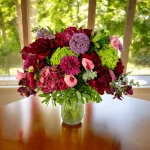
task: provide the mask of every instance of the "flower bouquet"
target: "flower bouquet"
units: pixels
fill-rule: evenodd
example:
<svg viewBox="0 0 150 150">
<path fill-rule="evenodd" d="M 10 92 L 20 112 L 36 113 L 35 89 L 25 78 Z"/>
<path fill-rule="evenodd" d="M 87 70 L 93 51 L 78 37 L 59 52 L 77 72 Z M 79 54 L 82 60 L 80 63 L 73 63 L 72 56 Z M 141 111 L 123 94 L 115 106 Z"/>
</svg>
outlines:
<svg viewBox="0 0 150 150">
<path fill-rule="evenodd" d="M 21 52 L 22 59 L 24 60 L 23 67 L 23 72 L 17 71 L 17 78 L 19 81 L 19 86 L 18 92 L 22 95 L 28 96 L 37 94 L 44 99 L 42 102 L 48 104 L 51 99 L 53 105 L 59 104 L 63 105 L 63 109 L 66 114 L 65 119 L 72 118 L 82 118 L 82 115 L 80 114 L 82 107 L 76 107 L 79 105 L 90 102 L 88 101 L 98 102 L 102 101 L 101 94 L 102 96 L 105 92 L 108 94 L 112 94 L 114 98 L 122 99 L 124 95 L 132 95 L 133 93 L 132 86 L 138 84 L 133 82 L 133 79 L 129 82 L 127 77 L 128 73 L 124 75 L 124 67 L 121 60 L 118 55 L 118 52 L 122 52 L 123 48 L 118 36 L 110 36 L 103 30 L 93 31 L 89 29 L 85 29 L 73 27 L 65 28 L 62 32 L 57 32 L 54 34 L 47 29 L 41 28 L 36 28 L 36 40 L 32 43 L 22 49 Z M 68 109 L 75 110 L 71 112 Z"/>
</svg>

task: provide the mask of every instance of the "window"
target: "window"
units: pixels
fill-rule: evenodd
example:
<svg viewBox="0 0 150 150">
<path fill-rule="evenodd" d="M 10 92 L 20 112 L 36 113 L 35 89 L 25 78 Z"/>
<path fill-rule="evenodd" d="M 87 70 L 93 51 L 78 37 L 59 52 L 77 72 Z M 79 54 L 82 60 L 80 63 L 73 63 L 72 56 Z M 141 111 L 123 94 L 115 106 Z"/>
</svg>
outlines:
<svg viewBox="0 0 150 150">
<path fill-rule="evenodd" d="M 150 46 L 150 17 L 149 13 L 150 9 L 150 3 L 146 0 L 142 0 L 144 1 L 138 1 L 136 5 L 136 10 L 135 14 L 134 21 L 133 29 L 132 38 L 129 55 L 129 59 L 127 67 L 127 71 L 132 71 L 131 76 L 132 74 L 131 78 L 134 78 L 140 81 L 140 84 L 144 86 L 150 86 Z"/>
<path fill-rule="evenodd" d="M 21 48 L 22 42 L 22 37 L 21 20 L 21 16 L 20 11 L 21 13 L 20 3 L 17 1 L 15 1 L 15 2 L 11 0 L 7 1 L 3 0 L 0 0 L 0 61 L 0 76 L 8 75 L 8 76 L 17 74 L 16 73 L 16 70 L 21 67 L 22 63 L 19 52 Z M 4 79 L 6 78 L 1 78 Z"/>
<path fill-rule="evenodd" d="M 49 26 L 53 31 L 61 31 L 61 29 L 68 26 L 87 27 L 88 17 L 88 5 L 90 1 L 93 5 L 93 0 L 42 0 L 29 0 L 27 6 L 25 1 L 21 0 L 0 0 L 0 63 L 0 85 L 4 85 L 4 83 L 1 84 L 2 80 L 15 80 L 15 75 L 17 70 L 21 70 L 22 66 L 22 60 L 19 53 L 21 49 L 24 45 L 24 43 L 28 43 L 34 40 L 36 35 L 32 33 L 32 39 L 30 34 L 24 35 L 24 33 L 30 32 L 31 34 L 31 29 L 38 26 L 45 27 Z M 148 76 L 144 79 L 149 78 L 150 72 L 150 20 L 149 13 L 150 3 L 146 0 L 141 1 L 137 1 L 136 7 L 136 11 L 134 23 L 133 30 L 132 42 L 130 47 L 129 60 L 127 67 L 127 71 L 132 71 L 132 77 L 140 75 Z M 116 34 L 123 39 L 126 16 L 127 12 L 128 0 L 117 1 L 101 0 L 97 0 L 96 3 L 95 29 L 103 28 L 107 29 L 111 32 L 110 35 Z M 27 18 L 27 20 L 23 20 L 23 16 Z M 145 85 L 149 85 L 147 80 Z M 23 5 L 21 6 L 21 1 Z M 25 24 L 21 22 L 27 23 Z"/>
</svg>

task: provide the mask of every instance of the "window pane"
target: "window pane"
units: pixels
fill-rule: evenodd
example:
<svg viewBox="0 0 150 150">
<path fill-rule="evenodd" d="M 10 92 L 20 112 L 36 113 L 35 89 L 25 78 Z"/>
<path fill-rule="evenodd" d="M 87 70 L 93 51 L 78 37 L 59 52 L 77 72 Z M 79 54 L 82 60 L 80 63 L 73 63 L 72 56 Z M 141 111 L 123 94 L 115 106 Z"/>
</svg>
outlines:
<svg viewBox="0 0 150 150">
<path fill-rule="evenodd" d="M 132 70 L 132 75 L 150 75 L 150 13 L 149 15 L 150 9 L 150 4 L 148 0 L 144 0 L 142 1 L 138 1 L 137 3 L 133 29 L 132 42 L 130 48 L 129 61 L 127 70 L 130 71 Z"/>
<path fill-rule="evenodd" d="M 71 26 L 82 27 L 87 27 L 88 9 L 88 0 L 60 0 L 31 0 L 31 16 L 32 28 L 36 27 L 39 25 L 43 27 L 47 27 L 48 26 L 54 31 L 61 31 L 61 29 Z"/>
<path fill-rule="evenodd" d="M 148 0 L 144 0 L 142 1 L 138 1 L 136 7 L 136 11 L 134 21 L 133 31 L 132 40 L 130 48 L 129 61 L 127 67 L 127 71 L 132 71 L 132 75 L 131 78 L 133 78 L 139 81 L 141 86 L 150 86 L 150 13 L 149 15 L 150 9 L 150 4 Z"/>
<path fill-rule="evenodd" d="M 17 68 L 20 68 L 22 63 L 22 61 L 19 53 L 21 49 L 21 44 L 19 43 L 22 43 L 19 32 L 19 28 L 21 25 L 21 16 L 20 2 L 16 0 L 15 2 L 12 0 L 0 0 L 0 75 L 15 75 L 16 73 Z M 22 31 L 20 27 L 20 29 L 20 34 Z"/>
</svg>

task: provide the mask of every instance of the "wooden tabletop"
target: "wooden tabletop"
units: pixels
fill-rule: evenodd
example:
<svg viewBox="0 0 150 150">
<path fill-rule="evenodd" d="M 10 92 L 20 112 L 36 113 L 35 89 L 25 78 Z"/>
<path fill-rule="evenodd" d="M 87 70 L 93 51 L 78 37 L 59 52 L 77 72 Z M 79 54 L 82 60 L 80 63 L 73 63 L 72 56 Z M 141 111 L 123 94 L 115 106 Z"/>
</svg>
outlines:
<svg viewBox="0 0 150 150">
<path fill-rule="evenodd" d="M 103 95 L 103 102 L 98 104 L 94 103 L 86 104 L 84 117 L 82 121 L 79 125 L 74 126 L 70 126 L 66 125 L 62 122 L 60 111 L 60 106 L 53 107 L 52 105 L 45 106 L 38 97 L 31 96 L 30 98 L 26 98 L 19 101 L 8 104 L 0 107 L 0 150 L 150 150 L 150 101 L 146 101 L 129 97 L 125 97 L 123 101 L 112 99 L 112 95 Z"/>
</svg>

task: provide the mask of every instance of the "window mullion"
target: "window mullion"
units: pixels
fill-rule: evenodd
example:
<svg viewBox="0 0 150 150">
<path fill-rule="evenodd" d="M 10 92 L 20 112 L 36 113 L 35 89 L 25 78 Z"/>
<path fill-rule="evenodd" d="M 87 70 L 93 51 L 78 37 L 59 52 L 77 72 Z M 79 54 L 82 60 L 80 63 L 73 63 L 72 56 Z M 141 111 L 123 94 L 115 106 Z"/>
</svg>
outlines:
<svg viewBox="0 0 150 150">
<path fill-rule="evenodd" d="M 24 46 L 26 46 L 30 43 L 31 39 L 31 35 L 30 20 L 30 0 L 21 0 L 21 4 L 22 14 L 22 20 L 23 34 L 23 38 Z"/>
<path fill-rule="evenodd" d="M 123 41 L 124 49 L 125 49 L 121 54 L 121 58 L 124 65 L 125 69 L 124 68 L 125 72 L 126 72 L 128 60 L 129 54 L 129 49 L 131 42 L 132 36 L 132 32 L 134 20 L 134 16 L 135 12 L 136 2 L 138 0 L 129 0 L 128 2 L 128 6 L 127 13 L 126 22 L 124 32 L 124 37 Z"/>
<path fill-rule="evenodd" d="M 95 22 L 95 18 L 96 4 L 96 0 L 89 0 L 88 5 L 89 5 L 88 10 L 88 29 L 94 29 Z"/>
</svg>

